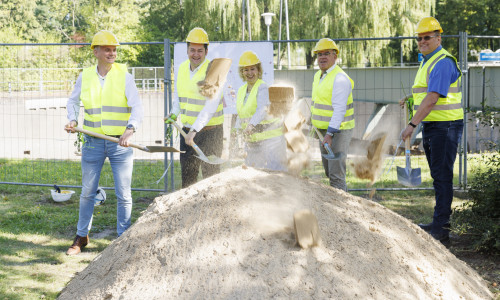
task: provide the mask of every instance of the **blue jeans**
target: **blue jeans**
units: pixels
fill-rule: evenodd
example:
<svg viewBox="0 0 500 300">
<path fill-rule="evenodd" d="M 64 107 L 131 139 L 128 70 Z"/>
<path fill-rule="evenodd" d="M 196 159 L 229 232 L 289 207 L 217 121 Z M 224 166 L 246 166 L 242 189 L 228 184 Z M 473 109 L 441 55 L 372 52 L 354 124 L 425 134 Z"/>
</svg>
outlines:
<svg viewBox="0 0 500 300">
<path fill-rule="evenodd" d="M 79 219 L 77 227 L 77 235 L 82 236 L 86 236 L 91 229 L 94 207 L 94 198 L 96 194 L 99 182 L 101 171 L 106 157 L 109 158 L 113 174 L 115 189 L 117 200 L 117 233 L 119 237 L 131 224 L 132 197 L 131 194 L 131 183 L 133 167 L 133 148 L 125 147 L 120 146 L 116 143 L 86 135 L 84 135 L 84 144 L 82 148 L 82 158 L 81 162 L 82 174 L 82 191 L 80 197 Z"/>
<path fill-rule="evenodd" d="M 453 168 L 463 130 L 463 120 L 458 120 L 454 121 L 445 121 L 423 122 L 423 145 L 427 160 L 429 165 L 435 193 L 435 205 L 431 233 L 438 235 L 446 234 L 450 231 L 445 225 L 449 224 L 450 217 L 452 212 L 451 207 L 453 196 Z"/>
</svg>

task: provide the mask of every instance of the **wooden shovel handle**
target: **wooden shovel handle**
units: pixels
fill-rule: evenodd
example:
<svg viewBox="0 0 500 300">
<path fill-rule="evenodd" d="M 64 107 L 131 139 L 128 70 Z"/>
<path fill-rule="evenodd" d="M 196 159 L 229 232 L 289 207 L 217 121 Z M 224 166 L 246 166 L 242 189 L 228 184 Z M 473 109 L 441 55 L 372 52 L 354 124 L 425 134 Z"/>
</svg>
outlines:
<svg viewBox="0 0 500 300">
<path fill-rule="evenodd" d="M 117 138 L 101 134 L 90 131 L 78 127 L 74 127 L 76 128 L 72 128 L 76 131 L 82 133 L 99 138 L 107 140 L 112 142 L 119 143 L 119 139 Z M 132 143 L 129 142 L 129 146 L 135 148 L 145 151 L 149 151 L 147 148 L 147 147 L 139 145 Z"/>
</svg>

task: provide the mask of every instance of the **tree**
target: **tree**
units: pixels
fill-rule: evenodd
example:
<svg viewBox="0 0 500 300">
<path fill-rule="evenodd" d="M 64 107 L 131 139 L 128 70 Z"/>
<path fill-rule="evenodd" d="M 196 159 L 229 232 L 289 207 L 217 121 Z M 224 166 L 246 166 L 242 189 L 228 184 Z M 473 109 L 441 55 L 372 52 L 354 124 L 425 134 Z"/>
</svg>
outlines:
<svg viewBox="0 0 500 300">
<path fill-rule="evenodd" d="M 500 35 L 500 14 L 498 8 L 498 1 L 492 0 L 437 0 L 436 17 L 439 21 L 444 31 L 443 34 L 456 35 L 460 32 L 466 32 L 472 35 Z M 469 49 L 490 49 L 495 51 L 495 39 L 483 39 L 479 40 L 469 40 Z M 455 39 L 443 39 L 443 46 L 453 53 L 458 53 L 458 44 Z M 499 47 L 497 41 L 496 46 Z"/>
</svg>

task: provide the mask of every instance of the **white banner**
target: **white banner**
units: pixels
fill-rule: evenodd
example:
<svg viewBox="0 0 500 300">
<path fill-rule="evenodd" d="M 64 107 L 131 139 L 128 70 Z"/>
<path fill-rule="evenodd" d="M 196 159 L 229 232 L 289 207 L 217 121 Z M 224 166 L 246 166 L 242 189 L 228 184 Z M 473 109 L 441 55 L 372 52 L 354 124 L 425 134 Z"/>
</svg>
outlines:
<svg viewBox="0 0 500 300">
<path fill-rule="evenodd" d="M 210 42 L 208 49 L 207 58 L 211 60 L 215 58 L 228 58 L 232 59 L 231 67 L 227 77 L 227 80 L 223 90 L 224 98 L 224 114 L 236 114 L 236 95 L 238 88 L 244 84 L 238 73 L 238 67 L 239 59 L 242 53 L 248 50 L 254 51 L 259 58 L 262 64 L 263 72 L 262 79 L 270 86 L 274 81 L 274 75 L 273 44 L 270 42 L 250 42 L 224 43 Z M 178 70 L 181 63 L 188 59 L 187 52 L 187 43 L 176 43 L 174 47 L 174 65 L 175 79 L 177 78 Z"/>
</svg>

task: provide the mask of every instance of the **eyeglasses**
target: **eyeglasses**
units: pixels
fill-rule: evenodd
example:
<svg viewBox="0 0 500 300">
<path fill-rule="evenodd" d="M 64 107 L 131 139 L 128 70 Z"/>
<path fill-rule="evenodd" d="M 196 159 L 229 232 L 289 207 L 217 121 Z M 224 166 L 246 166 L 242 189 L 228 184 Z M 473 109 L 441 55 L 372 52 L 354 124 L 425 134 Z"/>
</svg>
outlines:
<svg viewBox="0 0 500 300">
<path fill-rule="evenodd" d="M 428 41 L 432 38 L 437 37 L 435 34 L 434 36 L 430 36 L 418 37 L 415 39 L 419 42 L 423 41 L 422 40 L 422 39 L 426 41 Z"/>
<path fill-rule="evenodd" d="M 318 52 L 317 55 L 319 57 L 326 56 L 328 56 L 332 53 L 330 52 L 322 52 L 324 53 Z"/>
</svg>

